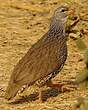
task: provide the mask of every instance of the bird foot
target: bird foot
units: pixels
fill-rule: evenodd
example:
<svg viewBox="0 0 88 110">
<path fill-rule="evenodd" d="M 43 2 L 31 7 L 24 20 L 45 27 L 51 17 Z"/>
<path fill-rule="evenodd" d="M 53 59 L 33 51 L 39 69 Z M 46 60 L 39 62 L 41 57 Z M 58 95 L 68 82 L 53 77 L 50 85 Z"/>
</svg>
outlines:
<svg viewBox="0 0 88 110">
<path fill-rule="evenodd" d="M 77 89 L 77 85 L 75 84 L 71 84 L 68 82 L 66 83 L 65 81 L 64 83 L 60 83 L 56 84 L 48 83 L 47 86 L 52 88 L 59 89 L 59 91 L 63 92 L 68 91 L 72 91 Z"/>
<path fill-rule="evenodd" d="M 55 89 L 59 89 L 60 92 L 64 92 L 69 91 L 67 92 L 72 91 L 73 91 L 77 89 L 79 87 L 73 82 L 68 81 L 62 82 L 57 83 L 59 84 L 53 84 L 51 81 L 47 83 L 47 86 Z M 42 102 L 40 103 L 44 102 L 43 95 L 43 88 L 41 87 L 39 87 L 39 102 Z"/>
<path fill-rule="evenodd" d="M 73 91 L 77 89 L 77 86 L 75 85 L 71 85 L 73 84 L 69 85 L 71 84 L 67 85 L 63 85 L 60 89 L 61 92 L 69 91 L 67 92 Z"/>
</svg>

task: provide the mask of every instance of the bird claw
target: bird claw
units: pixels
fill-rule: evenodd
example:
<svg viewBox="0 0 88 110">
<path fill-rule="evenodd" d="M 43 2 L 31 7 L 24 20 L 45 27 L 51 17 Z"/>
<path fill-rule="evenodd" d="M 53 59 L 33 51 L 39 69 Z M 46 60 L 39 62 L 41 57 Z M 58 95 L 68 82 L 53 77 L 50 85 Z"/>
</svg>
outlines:
<svg viewBox="0 0 88 110">
<path fill-rule="evenodd" d="M 48 87 L 55 88 L 55 89 L 59 89 L 59 91 L 63 92 L 68 91 L 72 91 L 77 89 L 79 87 L 75 84 L 73 83 L 75 82 L 62 82 L 64 83 L 59 82 L 58 84 L 54 84 L 50 82 L 49 84 L 48 82 Z"/>
<path fill-rule="evenodd" d="M 75 85 L 64 85 L 62 86 L 60 91 L 62 92 L 69 91 L 73 91 L 77 89 L 77 86 Z"/>
</svg>

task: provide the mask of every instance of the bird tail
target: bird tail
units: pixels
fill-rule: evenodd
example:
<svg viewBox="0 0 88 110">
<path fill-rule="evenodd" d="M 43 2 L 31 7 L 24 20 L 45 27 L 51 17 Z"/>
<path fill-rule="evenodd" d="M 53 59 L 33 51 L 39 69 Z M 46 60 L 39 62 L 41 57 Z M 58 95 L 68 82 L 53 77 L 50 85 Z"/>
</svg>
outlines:
<svg viewBox="0 0 88 110">
<path fill-rule="evenodd" d="M 20 86 L 14 83 L 10 83 L 9 85 L 8 83 L 8 86 L 6 90 L 5 97 L 5 99 L 9 100 L 16 96 L 17 93 L 20 88 Z"/>
</svg>

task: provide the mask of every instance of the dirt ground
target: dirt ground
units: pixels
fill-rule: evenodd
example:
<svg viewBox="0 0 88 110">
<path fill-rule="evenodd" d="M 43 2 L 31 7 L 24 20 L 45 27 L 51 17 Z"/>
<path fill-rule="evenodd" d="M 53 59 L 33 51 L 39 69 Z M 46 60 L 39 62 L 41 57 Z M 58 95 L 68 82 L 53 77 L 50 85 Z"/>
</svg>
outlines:
<svg viewBox="0 0 88 110">
<path fill-rule="evenodd" d="M 44 93 L 45 91 L 45 97 L 47 97 L 47 100 L 43 103 L 39 103 L 37 93 L 37 87 L 33 86 L 27 89 L 20 97 L 18 96 L 15 102 L 10 104 L 3 97 L 5 92 L 3 91 L 6 89 L 9 79 L 9 78 L 14 67 L 19 60 L 27 51 L 38 39 L 42 37 L 42 36 L 48 29 L 49 24 L 52 13 L 59 5 L 63 3 L 67 3 L 75 6 L 75 4 L 70 2 L 72 0 L 4 0 L 0 0 L 0 110 L 65 110 L 74 110 L 74 105 L 76 102 L 77 97 L 82 96 L 86 98 L 88 98 L 88 89 L 84 89 L 84 90 L 80 88 L 77 90 L 61 93 L 56 90 L 52 90 L 49 88 L 45 88 Z M 68 57 L 65 65 L 64 68 L 59 75 L 58 75 L 54 78 L 54 82 L 58 82 L 58 80 L 75 80 L 76 75 L 83 67 L 82 55 L 78 50 L 76 46 L 75 41 L 69 37 L 68 40 Z M 77 30 L 84 30 L 84 32 L 82 36 L 84 38 L 82 38 L 88 46 L 88 1 L 86 0 L 82 0 L 79 7 L 76 7 L 78 12 L 79 15 L 80 13 L 81 19 L 77 26 L 76 25 Z"/>
</svg>

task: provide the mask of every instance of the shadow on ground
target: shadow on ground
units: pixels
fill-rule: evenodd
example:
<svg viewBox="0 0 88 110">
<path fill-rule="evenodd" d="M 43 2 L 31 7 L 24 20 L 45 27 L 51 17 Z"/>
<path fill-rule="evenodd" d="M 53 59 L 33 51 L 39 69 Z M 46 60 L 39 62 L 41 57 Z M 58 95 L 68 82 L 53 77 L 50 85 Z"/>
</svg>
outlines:
<svg viewBox="0 0 88 110">
<path fill-rule="evenodd" d="M 36 101 L 38 98 L 38 94 L 39 96 L 38 92 L 34 92 L 34 93 L 29 95 L 23 96 L 22 96 L 18 99 L 16 99 L 15 101 L 8 103 L 11 104 L 22 104 L 28 102 Z M 50 88 L 52 89 L 48 89 L 45 91 L 43 91 L 43 99 L 45 102 L 48 98 L 52 97 L 55 97 L 59 95 L 57 94 L 61 93 L 57 90 L 59 89 L 54 89 Z"/>
</svg>

